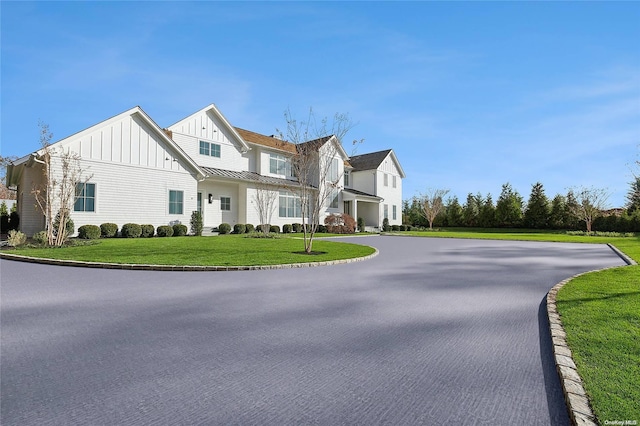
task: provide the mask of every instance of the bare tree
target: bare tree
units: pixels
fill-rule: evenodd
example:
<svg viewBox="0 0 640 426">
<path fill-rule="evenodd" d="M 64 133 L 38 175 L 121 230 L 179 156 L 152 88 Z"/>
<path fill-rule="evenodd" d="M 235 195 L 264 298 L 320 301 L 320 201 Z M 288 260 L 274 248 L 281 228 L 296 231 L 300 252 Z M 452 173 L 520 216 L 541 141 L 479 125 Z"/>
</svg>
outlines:
<svg viewBox="0 0 640 426">
<path fill-rule="evenodd" d="M 577 203 L 573 204 L 571 208 L 573 214 L 580 220 L 585 222 L 587 231 L 589 234 L 592 230 L 592 224 L 595 219 L 603 213 L 601 212 L 607 208 L 607 201 L 610 193 L 604 188 L 587 187 L 580 187 L 571 190 L 575 197 Z"/>
<path fill-rule="evenodd" d="M 256 191 L 253 197 L 253 201 L 258 213 L 262 232 L 266 235 L 269 233 L 271 220 L 278 196 L 278 192 L 271 187 L 261 183 L 256 185 Z"/>
<path fill-rule="evenodd" d="M 291 158 L 292 169 L 298 181 L 297 185 L 286 188 L 300 198 L 304 245 L 306 254 L 312 252 L 313 239 L 322 218 L 320 217 L 327 205 L 334 202 L 341 188 L 342 174 L 336 160 L 341 162 L 339 152 L 343 150 L 342 145 L 344 137 L 355 125 L 347 114 L 335 114 L 331 124 L 326 117 L 318 122 L 311 107 L 306 120 L 300 121 L 293 116 L 290 110 L 285 110 L 286 132 L 277 131 L 283 141 L 283 148 L 287 144 L 294 144 L 295 148 Z M 353 141 L 353 147 L 363 142 L 362 139 Z"/>
<path fill-rule="evenodd" d="M 435 219 L 444 209 L 444 197 L 449 193 L 449 189 L 428 188 L 426 192 L 416 197 L 420 207 L 420 214 L 428 220 L 430 229 L 433 229 L 433 223 Z"/>
<path fill-rule="evenodd" d="M 31 191 L 35 198 L 37 207 L 44 214 L 48 243 L 52 246 L 61 246 L 68 238 L 66 225 L 70 217 L 70 213 L 77 196 L 77 185 L 85 183 L 89 180 L 90 176 L 82 179 L 83 171 L 80 165 L 80 157 L 68 150 L 54 148 L 51 144 L 52 135 L 47 124 L 39 122 L 41 150 L 36 161 L 42 164 L 42 170 L 44 181 L 41 185 L 35 185 Z"/>
<path fill-rule="evenodd" d="M 9 189 L 6 185 L 6 174 L 7 166 L 19 157 L 13 156 L 4 156 L 0 155 L 0 199 L 16 199 L 16 191 Z"/>
</svg>

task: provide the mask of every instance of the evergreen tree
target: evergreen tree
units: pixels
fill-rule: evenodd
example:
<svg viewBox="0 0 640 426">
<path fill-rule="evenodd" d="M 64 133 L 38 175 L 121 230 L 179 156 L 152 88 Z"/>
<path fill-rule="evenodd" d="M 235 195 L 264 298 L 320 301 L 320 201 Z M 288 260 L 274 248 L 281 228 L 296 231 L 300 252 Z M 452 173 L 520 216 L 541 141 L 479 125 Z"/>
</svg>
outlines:
<svg viewBox="0 0 640 426">
<path fill-rule="evenodd" d="M 455 195 L 454 197 L 448 199 L 447 201 L 446 208 L 447 226 L 456 227 L 463 226 L 464 223 L 463 210 L 462 206 L 459 203 L 458 199 Z"/>
<path fill-rule="evenodd" d="M 526 228 L 540 229 L 544 229 L 548 227 L 550 212 L 549 203 L 544 191 L 543 185 L 539 182 L 538 182 L 532 186 L 532 189 L 524 216 L 524 224 Z"/>
<path fill-rule="evenodd" d="M 477 226 L 478 222 L 479 210 L 479 206 L 478 197 L 473 195 L 474 194 L 469 193 L 465 204 L 463 207 L 463 221 L 465 226 L 470 227 Z"/>
<path fill-rule="evenodd" d="M 501 194 L 496 205 L 496 222 L 498 227 L 519 227 L 522 221 L 523 200 L 519 193 L 513 190 L 510 184 L 508 182 L 502 186 Z"/>
<path fill-rule="evenodd" d="M 630 185 L 630 189 L 626 197 L 627 201 L 626 207 L 629 214 L 633 214 L 636 211 L 640 211 L 640 177 L 635 177 L 635 179 Z"/>
<path fill-rule="evenodd" d="M 561 229 L 565 228 L 567 222 L 568 222 L 566 202 L 566 199 L 563 195 L 557 194 L 553 199 L 551 203 L 551 208 L 549 220 L 549 226 L 554 229 Z"/>
<path fill-rule="evenodd" d="M 479 217 L 479 226 L 486 228 L 490 228 L 495 227 L 496 221 L 496 212 L 495 207 L 493 203 L 491 194 L 488 194 L 484 200 L 480 208 Z"/>
<path fill-rule="evenodd" d="M 565 209 L 564 218 L 564 222 L 562 228 L 569 230 L 576 230 L 580 228 L 580 220 L 575 213 L 579 207 L 578 202 L 573 190 L 569 190 L 566 197 Z"/>
</svg>

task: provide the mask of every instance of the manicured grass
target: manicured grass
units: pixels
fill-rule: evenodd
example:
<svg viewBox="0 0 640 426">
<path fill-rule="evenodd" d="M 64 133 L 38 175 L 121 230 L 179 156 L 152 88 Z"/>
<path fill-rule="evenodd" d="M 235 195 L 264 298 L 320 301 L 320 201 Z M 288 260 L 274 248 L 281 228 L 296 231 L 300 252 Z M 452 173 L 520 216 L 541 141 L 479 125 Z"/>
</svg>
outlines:
<svg viewBox="0 0 640 426">
<path fill-rule="evenodd" d="M 640 422 L 640 332 L 640 266 L 630 266 L 589 273 L 572 280 L 561 289 L 557 296 L 557 305 L 574 359 L 599 422 L 633 420 Z M 640 263 L 640 237 L 610 237 L 572 236 L 557 232 L 522 230 L 494 230 L 444 229 L 437 232 L 403 232 L 402 234 L 433 237 L 468 238 L 613 244 L 631 258 Z"/>
<path fill-rule="evenodd" d="M 608 420 L 636 420 L 640 422 L 640 266 L 611 269 L 584 275 L 571 281 L 560 290 L 557 297 L 557 306 L 567 334 L 567 341 L 573 353 L 574 360 L 584 381 L 584 386 L 600 424 L 604 424 Z"/>
<path fill-rule="evenodd" d="M 93 245 L 58 248 L 22 248 L 9 252 L 22 255 L 43 258 L 130 264 L 185 265 L 208 266 L 249 266 L 317 262 L 360 257 L 372 254 L 375 250 L 371 247 L 355 244 L 319 240 L 313 242 L 313 251 L 323 253 L 310 255 L 301 253 L 304 249 L 303 241 L 290 238 L 268 239 L 246 238 L 241 235 L 227 235 L 215 237 L 172 237 L 166 238 L 104 239 Z"/>
</svg>

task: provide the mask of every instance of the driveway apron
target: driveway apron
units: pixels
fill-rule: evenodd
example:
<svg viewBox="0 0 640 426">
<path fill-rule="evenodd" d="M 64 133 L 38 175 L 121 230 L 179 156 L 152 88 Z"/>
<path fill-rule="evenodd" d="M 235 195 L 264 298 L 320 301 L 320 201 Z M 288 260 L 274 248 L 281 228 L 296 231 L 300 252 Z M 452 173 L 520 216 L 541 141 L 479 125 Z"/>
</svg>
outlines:
<svg viewBox="0 0 640 426">
<path fill-rule="evenodd" d="M 581 272 L 625 263 L 604 245 L 419 238 L 382 236 L 344 240 L 378 247 L 380 255 L 368 261 L 324 267 L 238 272 L 167 272 L 88 269 L 1 261 L 1 337 L 1 424 L 6 425 L 146 425 L 150 424 L 273 425 L 448 425 L 561 425 L 570 423 L 553 363 L 544 302 L 545 293 L 560 280 Z"/>
</svg>

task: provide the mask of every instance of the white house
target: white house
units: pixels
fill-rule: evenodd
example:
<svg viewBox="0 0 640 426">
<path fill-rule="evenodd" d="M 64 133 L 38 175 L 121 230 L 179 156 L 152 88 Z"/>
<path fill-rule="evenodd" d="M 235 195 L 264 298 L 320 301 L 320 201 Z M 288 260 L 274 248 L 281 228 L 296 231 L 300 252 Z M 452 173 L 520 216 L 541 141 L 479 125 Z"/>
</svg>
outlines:
<svg viewBox="0 0 640 426">
<path fill-rule="evenodd" d="M 256 201 L 257 191 L 270 191 L 277 197 L 270 223 L 280 225 L 302 222 L 299 199 L 291 188 L 298 186 L 298 179 L 292 174 L 291 157 L 300 147 L 279 139 L 232 126 L 216 107 L 212 104 L 164 129 L 159 127 L 140 107 L 133 108 L 82 131 L 52 144 L 52 170 L 59 170 L 60 152 L 77 153 L 83 173 L 71 215 L 76 227 L 86 224 L 116 223 L 119 227 L 128 222 L 158 226 L 177 223 L 189 224 L 192 211 L 202 212 L 205 228 L 213 228 L 223 223 L 250 223 L 256 225 L 260 223 Z M 328 166 L 329 173 L 338 183 L 329 187 L 317 177 L 311 180 L 318 191 L 331 191 L 319 221 L 331 213 L 346 212 L 355 218 L 363 216 L 368 227 L 380 227 L 385 216 L 393 224 L 401 224 L 402 180 L 405 176 L 394 152 L 390 150 L 349 158 L 335 137 L 328 136 L 311 142 L 317 159 Z M 32 190 L 43 182 L 42 149 L 15 161 L 7 170 L 7 184 L 17 187 L 21 230 L 30 236 L 44 228 L 44 216 L 37 208 Z"/>
</svg>

